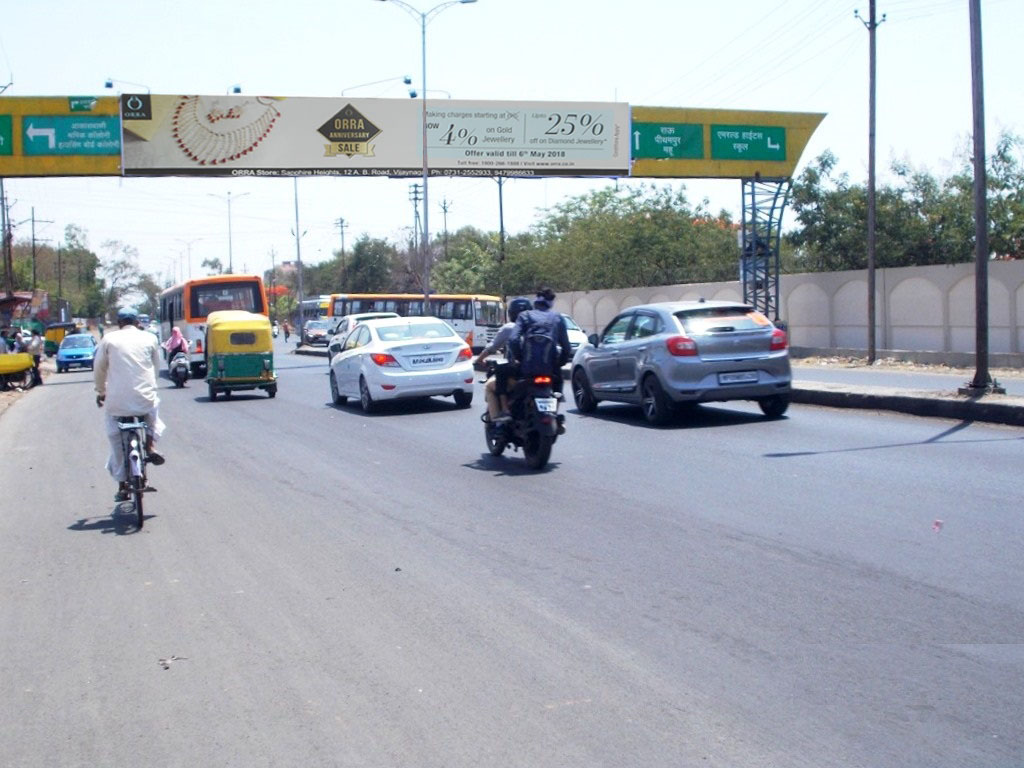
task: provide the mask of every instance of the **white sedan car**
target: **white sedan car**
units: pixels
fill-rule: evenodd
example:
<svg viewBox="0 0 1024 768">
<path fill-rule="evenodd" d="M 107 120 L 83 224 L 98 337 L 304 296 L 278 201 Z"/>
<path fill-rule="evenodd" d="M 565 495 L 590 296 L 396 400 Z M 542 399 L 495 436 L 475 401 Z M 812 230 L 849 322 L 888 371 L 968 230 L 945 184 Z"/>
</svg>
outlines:
<svg viewBox="0 0 1024 768">
<path fill-rule="evenodd" d="M 468 408 L 473 398 L 474 374 L 471 364 L 472 352 L 456 331 L 444 321 L 433 317 L 397 317 L 364 321 L 351 330 L 341 348 L 332 354 L 330 361 L 330 388 L 333 402 L 341 406 L 350 398 L 357 398 L 365 412 L 372 412 L 380 401 L 408 398 L 422 398 L 434 396 L 453 396 L 457 407 Z"/>
</svg>

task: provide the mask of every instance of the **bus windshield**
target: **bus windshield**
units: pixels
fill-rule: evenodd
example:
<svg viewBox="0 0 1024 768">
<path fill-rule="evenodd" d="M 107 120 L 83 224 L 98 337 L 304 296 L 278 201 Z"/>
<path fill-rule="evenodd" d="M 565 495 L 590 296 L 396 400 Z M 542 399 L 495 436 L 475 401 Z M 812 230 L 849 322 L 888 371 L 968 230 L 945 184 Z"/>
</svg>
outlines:
<svg viewBox="0 0 1024 768">
<path fill-rule="evenodd" d="M 264 310 L 259 283 L 251 280 L 236 282 L 222 282 L 194 285 L 191 291 L 190 311 L 193 317 L 205 317 L 211 312 L 221 310 L 241 310 L 263 314 Z"/>
<path fill-rule="evenodd" d="M 476 302 L 476 321 L 478 325 L 494 327 L 498 327 L 503 324 L 505 315 L 503 302 L 499 301 L 482 300 Z"/>
</svg>

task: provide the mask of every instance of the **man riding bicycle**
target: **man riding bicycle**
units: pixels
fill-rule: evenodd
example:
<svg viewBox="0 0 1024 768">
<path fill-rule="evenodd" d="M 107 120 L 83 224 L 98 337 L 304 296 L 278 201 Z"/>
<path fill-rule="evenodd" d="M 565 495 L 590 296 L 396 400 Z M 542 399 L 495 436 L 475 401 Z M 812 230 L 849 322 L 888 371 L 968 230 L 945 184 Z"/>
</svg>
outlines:
<svg viewBox="0 0 1024 768">
<path fill-rule="evenodd" d="M 159 398 L 157 394 L 157 373 L 160 363 L 159 343 L 154 335 L 138 327 L 138 317 L 135 310 L 126 308 L 118 311 L 117 320 L 119 330 L 105 334 L 98 345 L 94 361 L 94 378 L 97 407 L 106 406 L 105 429 L 111 448 L 106 467 L 119 486 L 115 501 L 126 501 L 129 497 L 128 479 L 125 475 L 123 450 L 118 423 L 118 417 L 141 416 L 147 424 L 147 460 L 157 465 L 164 463 L 164 458 L 153 449 L 153 444 L 163 432 L 164 425 L 159 416 Z"/>
</svg>

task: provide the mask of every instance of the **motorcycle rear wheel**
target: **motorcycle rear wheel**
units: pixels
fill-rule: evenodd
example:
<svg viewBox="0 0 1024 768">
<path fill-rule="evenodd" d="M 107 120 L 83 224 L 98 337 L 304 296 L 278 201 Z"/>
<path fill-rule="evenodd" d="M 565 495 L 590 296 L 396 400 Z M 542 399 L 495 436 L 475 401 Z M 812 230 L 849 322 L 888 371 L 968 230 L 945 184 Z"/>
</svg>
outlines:
<svg viewBox="0 0 1024 768">
<path fill-rule="evenodd" d="M 544 468 L 549 460 L 554 440 L 552 435 L 536 431 L 531 431 L 526 436 L 526 441 L 523 447 L 525 462 L 530 469 L 538 470 Z"/>
<path fill-rule="evenodd" d="M 489 424 L 485 424 L 485 437 L 488 447 L 489 453 L 493 456 L 498 457 L 502 456 L 504 451 L 507 446 L 507 442 L 502 435 L 502 431 L 499 427 Z"/>
</svg>

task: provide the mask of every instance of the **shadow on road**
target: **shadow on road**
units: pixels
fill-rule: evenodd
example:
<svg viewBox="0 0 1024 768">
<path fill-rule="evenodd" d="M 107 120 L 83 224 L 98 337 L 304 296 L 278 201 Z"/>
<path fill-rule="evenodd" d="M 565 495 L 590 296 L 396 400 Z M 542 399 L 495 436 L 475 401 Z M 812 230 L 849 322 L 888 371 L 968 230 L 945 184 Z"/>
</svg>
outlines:
<svg viewBox="0 0 1024 768">
<path fill-rule="evenodd" d="M 110 516 L 92 517 L 83 518 L 68 526 L 68 530 L 77 531 L 99 532 L 104 534 L 125 535 L 136 533 L 141 530 L 138 526 L 134 510 L 130 502 L 116 504 Z M 144 515 L 144 521 L 149 520 L 156 515 Z"/>
<path fill-rule="evenodd" d="M 1008 437 L 946 440 L 952 435 L 975 424 L 975 421 L 967 420 L 945 430 L 932 437 L 920 441 L 899 443 L 886 443 L 875 445 L 814 451 L 804 451 L 763 454 L 767 458 L 786 458 L 856 452 L 930 445 L 936 444 L 951 445 L 967 443 L 981 443 L 1024 440 L 1024 437 Z"/>
<path fill-rule="evenodd" d="M 474 470 L 488 472 L 496 476 L 516 477 L 529 476 L 534 476 L 547 473 L 559 467 L 561 463 L 551 460 L 543 469 L 537 470 L 530 469 L 526 464 L 521 453 L 510 453 L 497 457 L 485 452 L 477 461 L 462 464 L 463 467 Z"/>
</svg>

